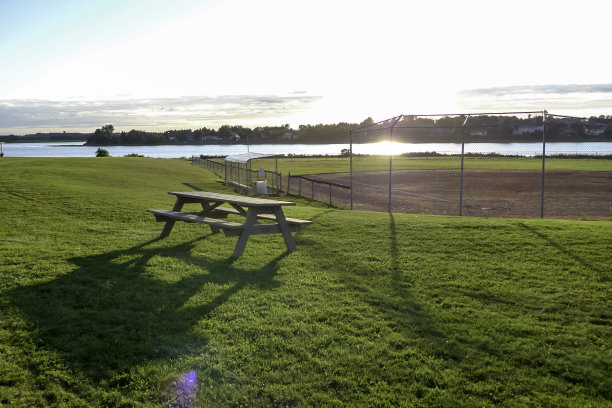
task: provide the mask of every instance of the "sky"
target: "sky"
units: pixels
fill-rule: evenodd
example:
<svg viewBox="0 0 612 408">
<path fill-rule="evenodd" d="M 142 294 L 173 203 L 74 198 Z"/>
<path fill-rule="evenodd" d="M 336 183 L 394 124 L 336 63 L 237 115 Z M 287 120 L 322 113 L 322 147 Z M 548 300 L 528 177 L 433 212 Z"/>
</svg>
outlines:
<svg viewBox="0 0 612 408">
<path fill-rule="evenodd" d="M 610 51 L 612 0 L 559 1 L 537 0 L 492 1 L 488 0 L 371 0 L 129 0 L 0 0 L 0 134 L 66 131 L 91 131 L 110 123 L 118 130 L 138 129 L 152 131 L 232 125 L 263 126 L 349 122 L 358 123 L 371 116 L 376 122 L 401 114 L 422 114 L 548 110 L 553 113 L 580 116 L 612 115 L 612 55 Z"/>
</svg>

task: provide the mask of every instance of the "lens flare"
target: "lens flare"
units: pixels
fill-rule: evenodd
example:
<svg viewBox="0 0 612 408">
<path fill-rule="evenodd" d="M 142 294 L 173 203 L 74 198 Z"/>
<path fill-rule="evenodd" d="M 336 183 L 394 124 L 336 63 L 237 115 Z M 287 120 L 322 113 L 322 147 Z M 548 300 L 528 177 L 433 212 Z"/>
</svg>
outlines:
<svg viewBox="0 0 612 408">
<path fill-rule="evenodd" d="M 177 408 L 189 408 L 195 406 L 197 386 L 197 372 L 193 370 L 188 372 L 176 381 L 173 399 L 171 406 Z"/>
</svg>

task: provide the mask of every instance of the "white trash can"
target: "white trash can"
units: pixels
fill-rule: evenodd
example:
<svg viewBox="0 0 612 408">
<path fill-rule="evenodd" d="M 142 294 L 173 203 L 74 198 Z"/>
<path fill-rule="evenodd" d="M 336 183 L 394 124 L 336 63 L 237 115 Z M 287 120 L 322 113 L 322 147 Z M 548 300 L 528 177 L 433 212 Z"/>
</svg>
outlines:
<svg viewBox="0 0 612 408">
<path fill-rule="evenodd" d="M 261 181 L 257 181 L 256 188 L 256 193 L 259 195 L 263 195 L 267 194 L 267 181 L 265 180 Z"/>
</svg>

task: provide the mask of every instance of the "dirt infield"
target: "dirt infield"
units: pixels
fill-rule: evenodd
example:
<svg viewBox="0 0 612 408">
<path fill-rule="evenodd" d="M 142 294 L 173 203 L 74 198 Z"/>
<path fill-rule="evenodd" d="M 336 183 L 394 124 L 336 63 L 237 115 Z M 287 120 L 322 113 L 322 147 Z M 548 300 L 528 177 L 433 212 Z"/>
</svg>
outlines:
<svg viewBox="0 0 612 408">
<path fill-rule="evenodd" d="M 515 217 L 540 217 L 542 205 L 542 172 L 521 170 L 465 170 L 463 179 L 462 214 L 472 216 Z M 612 218 L 612 172 L 566 171 L 546 171 L 544 182 L 544 218 Z M 460 170 L 398 170 L 392 172 L 391 203 L 391 212 L 451 215 L 460 215 Z M 354 173 L 353 208 L 362 210 L 389 211 L 389 173 L 384 171 Z M 302 195 L 326 202 L 331 200 L 332 204 L 346 207 L 350 206 L 350 190 L 317 183 L 303 183 Z M 350 185 L 349 173 L 308 175 L 312 179 Z"/>
</svg>

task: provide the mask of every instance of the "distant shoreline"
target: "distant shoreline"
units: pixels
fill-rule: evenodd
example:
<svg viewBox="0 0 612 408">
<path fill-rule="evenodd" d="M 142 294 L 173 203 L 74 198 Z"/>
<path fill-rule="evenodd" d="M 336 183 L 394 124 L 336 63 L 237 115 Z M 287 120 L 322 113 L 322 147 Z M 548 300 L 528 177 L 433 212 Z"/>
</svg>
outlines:
<svg viewBox="0 0 612 408">
<path fill-rule="evenodd" d="M 125 144 L 117 143 L 101 145 L 102 144 L 93 144 L 85 143 L 84 146 L 96 147 L 115 146 L 122 146 L 127 147 L 132 146 L 136 147 L 141 146 L 245 146 L 249 145 L 253 146 L 264 145 L 326 145 L 349 144 L 348 137 L 346 141 L 336 141 L 328 143 L 304 142 L 298 141 L 284 142 L 278 141 L 250 143 L 217 143 L 213 144 L 209 143 L 178 143 L 144 144 Z M 551 137 L 546 139 L 546 143 L 583 143 L 612 142 L 612 137 L 599 137 L 569 138 Z M 542 138 L 527 138 L 523 140 L 514 140 L 489 138 L 485 140 L 473 140 L 465 141 L 466 144 L 483 143 L 497 143 L 502 144 L 525 143 L 542 143 Z M 439 143 L 444 143 L 461 144 L 462 141 L 445 139 L 439 140 L 414 140 L 410 141 L 404 140 L 392 140 L 395 142 L 416 144 Z M 355 143 L 369 143 L 386 142 L 390 140 L 378 140 L 380 141 L 354 142 Z"/>
<path fill-rule="evenodd" d="M 41 139 L 13 140 L 1 141 L 6 144 L 21 143 L 43 143 L 47 142 L 55 144 L 55 146 L 75 147 L 82 146 L 94 147 L 131 146 L 135 147 L 144 146 L 236 146 L 259 145 L 320 145 L 349 144 L 348 137 L 346 141 L 335 141 L 328 143 L 323 143 L 299 141 L 277 141 L 250 143 L 200 143 L 196 142 L 178 143 L 148 143 L 135 144 L 121 143 L 99 144 L 91 144 L 84 140 L 57 140 Z M 612 142 L 612 137 L 608 136 L 597 137 L 597 136 L 582 137 L 584 138 L 570 137 L 551 137 L 546 139 L 546 142 L 555 143 L 607 143 Z M 464 143 L 498 143 L 502 144 L 523 143 L 540 143 L 542 138 L 530 138 L 509 140 L 505 138 L 496 139 L 494 138 L 483 138 L 484 140 L 471 139 Z M 401 140 L 393 140 L 400 143 L 424 144 L 429 143 L 447 143 L 460 144 L 461 141 L 449 139 L 429 140 L 420 139 L 416 140 Z M 82 142 L 82 145 L 58 145 L 55 143 L 71 143 Z M 353 143 L 363 143 L 361 140 Z M 365 143 L 377 143 L 369 141 Z"/>
<path fill-rule="evenodd" d="M 253 143 L 207 143 L 192 141 L 177 143 L 119 143 L 97 144 L 87 142 L 87 138 L 77 139 L 63 139 L 33 138 L 25 136 L 0 136 L 0 141 L 6 144 L 19 143 L 71 143 L 82 142 L 82 146 L 96 147 L 119 146 L 219 146 L 276 145 L 296 145 L 349 144 L 349 139 L 348 134 L 345 140 L 332 140 L 327 143 L 322 143 L 318 141 L 294 140 L 271 140 L 269 141 L 259 140 Z M 506 144 L 515 143 L 542 143 L 542 137 L 535 137 L 530 135 L 526 137 L 517 137 L 513 138 L 501 137 L 467 137 L 465 143 L 502 143 Z M 595 136 L 559 136 L 551 135 L 546 138 L 546 142 L 565 143 L 607 143 L 612 142 L 612 137 L 607 135 Z M 404 143 L 422 144 L 425 143 L 462 143 L 457 138 L 439 137 L 429 137 L 431 138 L 417 137 L 408 138 L 402 137 L 394 137 L 393 141 Z M 379 138 L 376 140 L 361 140 L 354 138 L 353 143 L 374 143 L 390 140 Z"/>
</svg>

